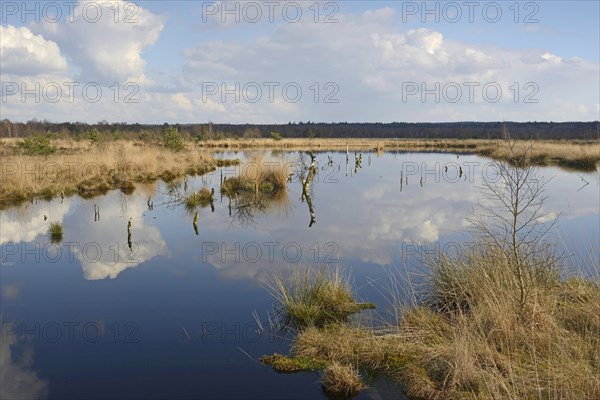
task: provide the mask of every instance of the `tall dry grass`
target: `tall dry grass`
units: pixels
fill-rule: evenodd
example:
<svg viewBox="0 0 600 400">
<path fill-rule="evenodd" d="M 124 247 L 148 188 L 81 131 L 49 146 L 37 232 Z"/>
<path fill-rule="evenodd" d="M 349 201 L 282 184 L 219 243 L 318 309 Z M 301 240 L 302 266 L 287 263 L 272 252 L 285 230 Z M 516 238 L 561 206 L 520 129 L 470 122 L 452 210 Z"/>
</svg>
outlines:
<svg viewBox="0 0 600 400">
<path fill-rule="evenodd" d="M 0 206 L 4 207 L 19 201 L 39 196 L 53 197 L 62 193 L 67 194 L 78 193 L 84 196 L 94 195 L 115 188 L 120 188 L 126 191 L 133 190 L 134 184 L 140 182 L 150 182 L 157 179 L 170 180 L 184 174 L 202 174 L 213 170 L 223 162 L 215 159 L 208 151 L 200 151 L 190 145 L 182 152 L 174 153 L 160 146 L 144 144 L 140 142 L 126 141 L 105 142 L 98 145 L 82 144 L 82 142 L 62 140 L 55 144 L 59 149 L 57 153 L 49 157 L 24 155 L 9 144 L 3 144 L 0 153 L 2 153 L 2 168 L 0 172 Z"/>
<path fill-rule="evenodd" d="M 532 290 L 524 308 L 520 302 L 518 291 L 519 282 L 510 268 L 511 259 L 493 246 L 466 250 L 459 259 L 443 260 L 433 268 L 427 301 L 405 306 L 397 325 L 380 328 L 334 323 L 322 327 L 310 326 L 300 331 L 293 341 L 289 364 L 300 359 L 307 366 L 355 366 L 366 376 L 372 373 L 386 373 L 401 382 L 409 396 L 416 399 L 600 399 L 600 283 L 575 277 L 561 281 L 554 269 L 531 270 L 529 286 Z M 294 281 L 300 291 L 306 290 L 306 282 Z"/>
<path fill-rule="evenodd" d="M 263 152 L 252 156 L 245 163 L 240 166 L 240 170 L 238 176 L 226 180 L 223 184 L 221 189 L 224 194 L 229 195 L 241 192 L 245 192 L 266 193 L 275 195 L 284 192 L 287 186 L 288 178 L 292 170 L 292 164 L 281 160 L 274 160 L 266 158 Z"/>
<path fill-rule="evenodd" d="M 510 160 L 510 152 L 506 151 L 502 141 L 486 139 L 378 139 L 356 138 L 288 138 L 279 140 L 265 139 L 249 139 L 209 141 L 197 143 L 198 147 L 212 149 L 254 149 L 269 148 L 296 151 L 310 150 L 315 151 L 370 151 L 380 152 L 385 151 L 425 151 L 448 152 L 468 152 L 502 160 Z M 586 171 L 595 170 L 600 159 L 600 141 L 571 140 L 567 141 L 553 140 L 517 140 L 517 149 L 523 149 L 533 143 L 533 153 L 530 162 L 536 165 L 554 165 L 571 169 Z"/>
</svg>

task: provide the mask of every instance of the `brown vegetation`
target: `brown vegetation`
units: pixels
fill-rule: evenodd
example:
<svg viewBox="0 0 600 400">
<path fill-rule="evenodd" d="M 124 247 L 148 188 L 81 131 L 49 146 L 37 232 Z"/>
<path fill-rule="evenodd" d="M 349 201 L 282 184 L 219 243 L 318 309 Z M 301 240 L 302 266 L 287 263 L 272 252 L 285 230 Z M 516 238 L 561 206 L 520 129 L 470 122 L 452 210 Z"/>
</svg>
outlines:
<svg viewBox="0 0 600 400">
<path fill-rule="evenodd" d="M 0 153 L 2 160 L 0 175 L 0 208 L 39 196 L 51 198 L 60 194 L 68 195 L 77 193 L 88 197 L 103 193 L 112 189 L 120 189 L 127 193 L 133 191 L 136 183 L 153 181 L 159 179 L 170 181 L 181 175 L 198 175 L 213 171 L 216 167 L 238 162 L 235 160 L 217 160 L 207 151 L 203 151 L 188 145 L 182 151 L 175 153 L 160 146 L 131 141 L 115 141 L 93 145 L 79 141 L 58 140 L 53 144 L 58 150 L 50 156 L 26 155 L 18 147 L 19 140 L 5 140 L 0 146 Z"/>
<path fill-rule="evenodd" d="M 199 142 L 197 146 L 209 149 L 255 149 L 268 148 L 292 151 L 345 151 L 347 147 L 351 151 L 409 151 L 470 153 L 477 154 L 501 160 L 510 160 L 510 154 L 503 145 L 503 141 L 483 139 L 360 139 L 352 138 L 348 139 L 292 138 L 287 138 L 282 140 L 266 139 L 237 140 L 231 139 Z M 520 140 L 515 142 L 517 149 L 524 149 L 533 143 L 533 149 L 529 161 L 535 165 L 555 165 L 572 169 L 587 171 L 595 170 L 600 159 L 600 141 L 571 140 L 567 141 L 553 140 L 538 140 L 534 141 Z"/>
<path fill-rule="evenodd" d="M 265 160 L 263 155 L 255 155 L 241 166 L 239 176 L 228 179 L 224 181 L 221 188 L 221 192 L 226 195 L 230 195 L 238 193 L 248 192 L 270 194 L 274 194 L 285 190 L 288 179 L 291 169 L 291 164 L 280 161 L 273 161 Z"/>
<path fill-rule="evenodd" d="M 408 305 L 403 309 L 397 325 L 378 328 L 370 328 L 342 323 L 332 323 L 323 327 L 313 326 L 300 330 L 293 342 L 291 357 L 279 356 L 278 365 L 293 365 L 296 370 L 356 365 L 361 371 L 385 373 L 398 380 L 412 399 L 524 399 L 535 398 L 558 399 L 597 399 L 600 395 L 600 287 L 597 282 L 576 278 L 560 281 L 555 270 L 539 271 L 531 275 L 537 279 L 530 282 L 531 295 L 523 308 L 520 302 L 518 281 L 510 266 L 512 260 L 492 247 L 482 251 L 468 251 L 462 259 L 448 264 L 442 263 L 433 273 L 433 292 L 428 303 Z M 347 388 L 350 392 L 356 385 L 353 379 Z M 346 380 L 336 379 L 341 386 Z M 338 392 L 344 388 L 335 386 Z"/>
<path fill-rule="evenodd" d="M 0 143 L 0 155 L 2 159 L 0 174 L 0 207 L 39 196 L 50 198 L 63 192 L 67 195 L 77 193 L 83 196 L 93 196 L 111 189 L 120 189 L 127 193 L 133 191 L 135 183 L 152 181 L 158 179 L 169 181 L 184 174 L 203 174 L 228 161 L 213 158 L 211 151 L 229 149 L 267 149 L 326 151 L 344 150 L 359 151 L 419 151 L 464 152 L 479 154 L 497 159 L 510 160 L 512 156 L 498 140 L 421 139 L 280 139 L 250 139 L 191 142 L 185 143 L 183 150 L 174 152 L 160 144 L 151 144 L 140 141 L 124 140 L 94 142 L 68 139 L 53 139 L 49 145 L 52 151 L 41 155 L 31 155 L 31 150 L 36 148 L 24 149 L 22 139 L 3 139 Z M 554 165 L 577 170 L 595 170 L 600 160 L 600 141 L 535 141 L 528 158 L 528 162 L 535 165 Z M 284 187 L 289 173 L 289 167 L 266 168 L 253 171 L 247 168 L 248 173 L 257 175 L 241 177 L 265 190 L 273 190 Z M 516 141 L 516 148 L 524 149 L 531 145 L 531 141 Z M 224 186 L 225 191 L 237 182 L 232 181 Z"/>
</svg>

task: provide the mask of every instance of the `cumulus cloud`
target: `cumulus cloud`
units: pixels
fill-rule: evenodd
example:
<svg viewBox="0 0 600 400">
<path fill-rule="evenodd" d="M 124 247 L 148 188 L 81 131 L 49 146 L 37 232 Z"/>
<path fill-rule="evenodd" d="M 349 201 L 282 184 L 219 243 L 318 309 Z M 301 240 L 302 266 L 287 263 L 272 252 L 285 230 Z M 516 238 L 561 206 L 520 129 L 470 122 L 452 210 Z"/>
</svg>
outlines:
<svg viewBox="0 0 600 400">
<path fill-rule="evenodd" d="M 211 15 L 200 31 L 194 28 L 195 20 L 181 20 L 190 24 L 182 26 L 184 36 L 178 42 L 157 42 L 167 19 L 141 6 L 135 14 L 136 23 L 125 23 L 124 2 L 118 2 L 122 18 L 114 23 L 114 2 L 95 2 L 102 10 L 102 18 L 93 24 L 83 18 L 84 1 L 74 8 L 71 22 L 30 24 L 27 28 L 45 50 L 36 50 L 39 55 L 17 67 L 17 53 L 25 51 L 23 45 L 13 50 L 6 62 L 9 71 L 45 72 L 40 66 L 44 59 L 40 54 L 51 54 L 55 66 L 47 69 L 65 74 L 65 58 L 68 62 L 70 80 L 99 82 L 104 85 L 134 81 L 140 87 L 138 103 L 116 103 L 107 91 L 99 103 L 22 104 L 15 95 L 5 106 L 5 114 L 12 119 L 48 118 L 52 119 L 78 119 L 95 122 L 101 119 L 134 122 L 195 122 L 209 120 L 234 123 L 310 121 L 379 121 L 550 120 L 597 120 L 597 88 L 600 84 L 598 62 L 564 55 L 547 48 L 525 48 L 516 43 L 506 46 L 481 44 L 474 40 L 455 38 L 453 30 L 441 25 L 430 28 L 409 29 L 393 7 L 374 8 L 361 12 L 336 12 L 336 23 L 314 23 L 310 9 L 302 4 L 306 17 L 296 23 L 288 23 L 278 16 L 273 23 L 220 23 L 220 15 Z M 229 95 L 224 102 L 221 91 L 206 96 L 205 83 L 245 84 L 254 82 L 263 87 L 258 102 L 253 97 Z M 143 51 L 156 44 L 178 56 L 164 61 L 170 71 L 158 71 L 163 65 L 151 67 L 143 57 Z M 298 101 L 286 100 L 283 88 L 288 83 L 298 84 L 302 91 Z M 272 100 L 265 82 L 277 82 Z M 407 96 L 407 84 L 417 84 L 417 92 Z M 194 18 L 202 18 L 199 9 L 191 9 Z M 495 85 L 492 92 L 484 92 L 487 83 Z M 424 91 L 433 89 L 436 94 L 423 95 Z M 501 89 L 499 96 L 493 96 L 497 86 Z M 333 82 L 336 89 L 324 87 Z M 457 85 L 462 92 L 455 95 Z"/>
<path fill-rule="evenodd" d="M 58 23 L 45 23 L 32 25 L 31 29 L 36 30 L 56 42 L 80 70 L 80 79 L 110 85 L 116 82 L 124 83 L 130 81 L 140 84 L 151 83 L 145 73 L 146 64 L 142 56 L 142 51 L 156 42 L 164 26 L 163 18 L 141 7 L 122 1 L 92 1 L 95 11 L 89 11 L 90 7 L 86 8 L 88 1 L 80 1 L 73 9 L 71 16 Z M 119 16 L 115 17 L 115 9 L 119 9 Z"/>
<path fill-rule="evenodd" d="M 445 35 L 440 31 L 424 28 L 404 30 L 393 22 L 394 10 L 374 9 L 359 15 L 340 15 L 338 24 L 315 24 L 307 22 L 280 25 L 270 34 L 246 42 L 215 40 L 202 43 L 183 52 L 186 62 L 183 68 L 183 76 L 187 87 L 198 87 L 207 81 L 259 82 L 269 80 L 283 83 L 291 81 L 299 82 L 305 91 L 304 101 L 297 104 L 301 114 L 312 120 L 349 120 L 384 121 L 404 120 L 413 121 L 480 120 L 512 119 L 517 120 L 549 120 L 598 118 L 591 110 L 598 99 L 592 88 L 598 86 L 598 64 L 581 59 L 567 59 L 543 49 L 500 47 L 459 41 Z M 344 107 L 312 101 L 312 93 L 308 87 L 316 81 L 331 81 L 339 85 L 338 101 Z M 444 97 L 443 86 L 450 83 L 460 85 L 463 92 L 455 103 L 453 97 Z M 496 103 L 482 89 L 488 82 L 498 86 L 502 91 Z M 403 98 L 404 85 L 415 82 L 419 85 L 419 92 L 412 97 Z M 421 94 L 421 83 L 429 90 L 439 83 L 438 98 L 431 95 L 423 101 Z M 266 113 L 273 115 L 272 121 L 285 122 L 289 114 L 272 109 Z M 252 112 L 266 112 L 270 104 L 265 101 L 251 105 Z M 472 97 L 464 83 L 477 83 Z M 229 108 L 234 105 L 227 100 L 224 105 Z M 525 84 L 533 82 L 536 89 Z M 379 21 L 374 15 L 385 16 Z M 564 107 L 565 96 L 570 98 Z"/>
<path fill-rule="evenodd" d="M 33 354 L 31 350 L 23 352 L 20 358 L 15 358 L 12 352 L 16 342 L 16 337 L 12 335 L 8 335 L 0 341 L 0 398 L 7 399 L 30 399 L 34 400 L 46 398 L 48 391 L 48 382 L 40 378 L 31 368 L 33 361 Z"/>
<path fill-rule="evenodd" d="M 67 63 L 60 50 L 58 45 L 53 41 L 45 39 L 42 35 L 36 35 L 27 27 L 17 27 L 10 25 L 5 26 L 0 26 L 0 52 L 2 56 L 0 59 L 0 67 L 3 74 L 26 75 L 49 74 L 64 72 L 67 68 Z"/>
</svg>

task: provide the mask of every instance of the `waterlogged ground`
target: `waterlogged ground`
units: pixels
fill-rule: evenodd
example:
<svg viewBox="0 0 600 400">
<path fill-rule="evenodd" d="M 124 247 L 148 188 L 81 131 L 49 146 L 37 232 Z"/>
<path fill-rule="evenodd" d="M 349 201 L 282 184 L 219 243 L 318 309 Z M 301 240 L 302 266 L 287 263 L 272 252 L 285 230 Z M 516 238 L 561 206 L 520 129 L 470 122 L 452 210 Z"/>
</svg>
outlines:
<svg viewBox="0 0 600 400">
<path fill-rule="evenodd" d="M 457 244 L 470 241 L 465 219 L 481 197 L 478 187 L 490 160 L 465 154 L 362 154 L 362 167 L 355 170 L 354 153 L 346 170 L 346 153 L 321 153 L 317 155 L 319 170 L 311 191 L 315 222 L 309 227 L 312 218 L 306 201 L 301 201 L 301 183 L 293 176 L 286 194 L 252 205 L 239 198 L 231 202 L 218 194 L 222 171 L 225 177 L 235 176 L 239 167 L 229 167 L 206 176 L 189 178 L 186 190 L 184 180 L 140 186 L 129 196 L 117 191 L 90 200 L 76 197 L 35 202 L 0 212 L 0 241 L 2 245 L 0 280 L 2 333 L 1 352 L 1 398 L 290 398 L 324 398 L 318 382 L 318 373 L 279 375 L 255 360 L 264 354 L 288 351 L 289 339 L 270 331 L 267 315 L 273 302 L 260 283 L 271 270 L 303 268 L 307 265 L 335 264 L 351 271 L 358 296 L 378 304 L 378 313 L 368 316 L 376 323 L 390 319 L 384 294 L 390 287 L 390 274 L 418 279 L 428 269 L 421 262 L 437 250 L 453 254 Z M 567 253 L 570 269 L 597 275 L 600 237 L 599 174 L 570 173 L 556 168 L 543 168 L 540 173 L 551 180 L 547 187 L 549 218 L 560 216 L 556 232 L 550 237 Z M 193 222 L 195 211 L 185 210 L 180 197 L 204 186 L 216 189 L 214 207 L 199 208 L 196 227 Z M 377 378 L 360 398 L 398 398 L 398 392 L 385 380 Z M 62 241 L 53 245 L 47 232 L 52 221 L 63 225 Z M 269 160 L 299 164 L 299 153 L 270 154 Z M 245 159 L 245 154 L 228 153 L 219 156 Z M 131 236 L 126 225 L 131 221 Z"/>
</svg>

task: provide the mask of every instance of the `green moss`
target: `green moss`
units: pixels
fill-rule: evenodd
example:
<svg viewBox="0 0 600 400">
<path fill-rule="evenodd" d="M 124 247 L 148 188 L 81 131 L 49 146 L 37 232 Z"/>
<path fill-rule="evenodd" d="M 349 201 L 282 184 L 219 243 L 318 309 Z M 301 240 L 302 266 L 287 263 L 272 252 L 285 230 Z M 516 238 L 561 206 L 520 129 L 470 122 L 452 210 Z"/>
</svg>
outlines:
<svg viewBox="0 0 600 400">
<path fill-rule="evenodd" d="M 264 356 L 259 359 L 266 365 L 270 365 L 276 371 L 280 373 L 292 373 L 304 371 L 321 370 L 327 367 L 328 363 L 324 360 L 300 356 L 298 357 L 289 357 L 276 353 L 270 356 Z"/>
</svg>

